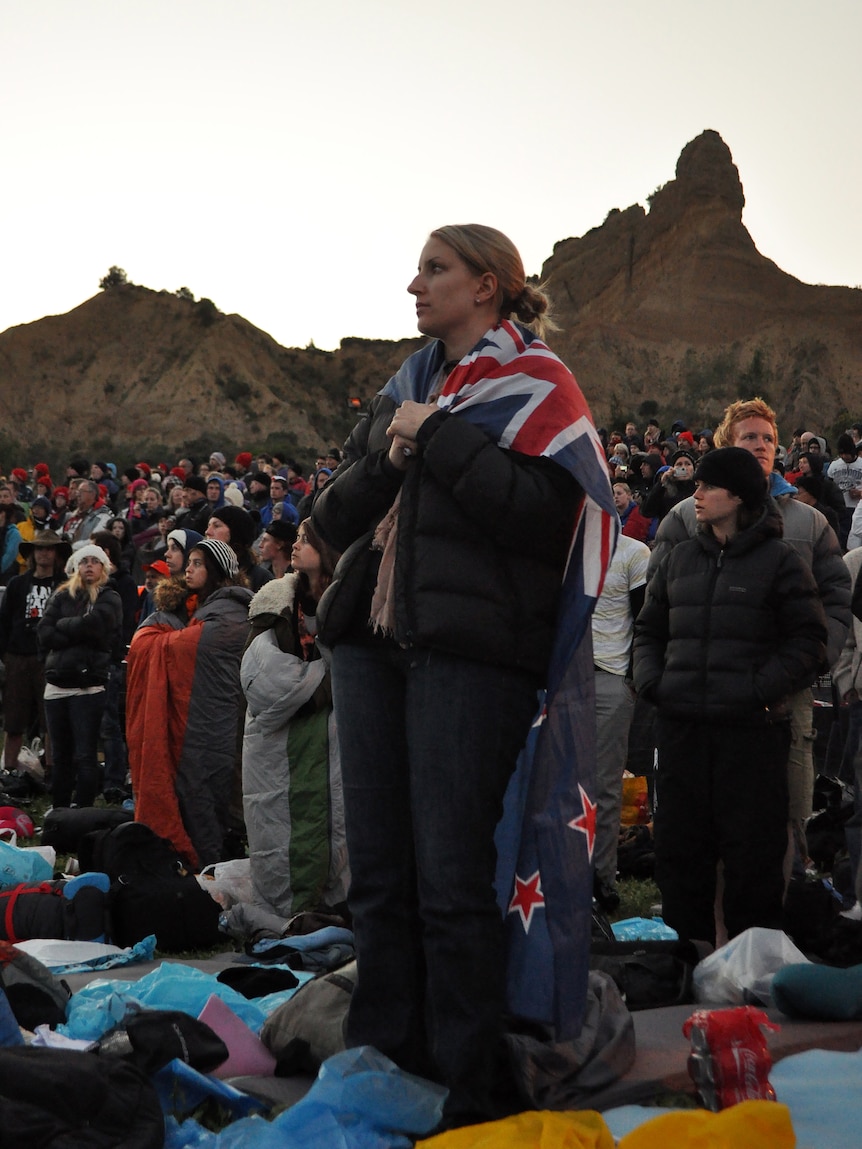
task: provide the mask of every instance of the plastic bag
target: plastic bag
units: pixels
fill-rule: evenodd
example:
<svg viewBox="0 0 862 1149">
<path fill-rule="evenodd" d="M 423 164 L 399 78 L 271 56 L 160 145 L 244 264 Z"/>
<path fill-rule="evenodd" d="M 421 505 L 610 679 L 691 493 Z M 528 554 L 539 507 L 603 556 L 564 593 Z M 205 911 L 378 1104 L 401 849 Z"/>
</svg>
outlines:
<svg viewBox="0 0 862 1149">
<path fill-rule="evenodd" d="M 270 1121 L 254 1116 L 239 1119 L 217 1134 L 208 1134 L 192 1119 L 178 1125 L 170 1116 L 167 1122 L 166 1149 L 283 1149 L 288 1145 L 313 1149 L 409 1149 L 417 1137 L 429 1133 L 439 1122 L 447 1091 L 441 1086 L 403 1072 L 372 1047 L 359 1047 L 334 1055 L 324 1063 L 314 1084 L 306 1096 Z M 189 1081 L 192 1075 L 184 1065 L 182 1071 Z"/>
<path fill-rule="evenodd" d="M 678 940 L 678 933 L 664 922 L 662 918 L 656 917 L 651 919 L 641 918 L 633 918 L 625 919 L 612 923 L 612 930 L 616 941 L 671 941 Z"/>
<path fill-rule="evenodd" d="M 47 860 L 34 850 L 16 847 L 0 840 L 0 891 L 10 890 L 23 883 L 30 885 L 37 885 L 44 881 L 50 881 L 53 877 L 53 869 Z"/>
<path fill-rule="evenodd" d="M 635 776 L 627 773 L 622 776 L 622 803 L 620 817 L 621 826 L 640 825 L 648 823 L 650 819 L 650 813 L 647 778 L 643 776 Z"/>
<path fill-rule="evenodd" d="M 257 900 L 251 876 L 251 859 L 243 858 L 213 864 L 206 867 L 198 876 L 199 884 L 225 909 L 230 909 L 235 903 L 253 903 Z"/>
<path fill-rule="evenodd" d="M 731 940 L 699 963 L 695 968 L 693 978 L 695 998 L 698 1003 L 718 1005 L 741 1005 L 746 1004 L 766 1006 L 771 1003 L 771 984 L 776 971 L 788 965 L 809 962 L 805 956 L 782 931 L 753 926 Z"/>
<path fill-rule="evenodd" d="M 58 1027 L 62 1035 L 75 1038 L 97 1040 L 123 1017 L 130 1002 L 149 1008 L 179 1009 L 197 1018 L 211 994 L 216 994 L 257 1034 L 266 1019 L 266 1009 L 220 982 L 212 975 L 190 966 L 165 962 L 136 982 L 98 979 L 79 989 L 69 1002 L 66 1025 Z"/>
</svg>

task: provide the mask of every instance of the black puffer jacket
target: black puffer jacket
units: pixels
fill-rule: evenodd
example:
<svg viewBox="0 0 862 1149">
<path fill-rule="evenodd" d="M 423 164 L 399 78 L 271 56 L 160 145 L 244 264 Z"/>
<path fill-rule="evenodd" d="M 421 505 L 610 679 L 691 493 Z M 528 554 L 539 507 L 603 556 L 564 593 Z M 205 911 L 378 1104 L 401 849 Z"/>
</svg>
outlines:
<svg viewBox="0 0 862 1149">
<path fill-rule="evenodd" d="M 37 631 L 40 652 L 45 656 L 45 674 L 47 683 L 64 688 L 81 688 L 105 684 L 108 680 L 112 649 L 121 639 L 123 612 L 120 596 L 111 587 L 105 586 L 100 589 L 95 603 L 91 605 L 88 596 L 82 592 L 72 598 L 67 590 L 58 590 L 47 603 Z"/>
<path fill-rule="evenodd" d="M 636 622 L 634 645 L 634 681 L 637 691 L 667 714 L 696 721 L 759 725 L 781 715 L 781 701 L 813 681 L 825 655 L 826 621 L 814 579 L 791 545 L 781 540 L 781 520 L 772 503 L 755 525 L 739 533 L 722 549 L 711 533 L 703 532 L 673 547 L 649 583 L 646 602 Z"/>
<path fill-rule="evenodd" d="M 438 410 L 423 423 L 418 436 L 419 456 L 404 473 L 389 464 L 386 431 L 396 406 L 391 398 L 379 394 L 345 446 L 346 461 L 315 499 L 311 519 L 321 536 L 340 552 L 376 525 L 392 505 L 402 485 L 396 553 L 396 639 L 400 644 L 423 646 L 486 662 L 522 668 L 544 676 L 552 647 L 561 580 L 581 490 L 572 476 L 555 462 L 500 449 L 484 432 L 458 416 Z M 369 574 L 349 639 L 367 640 L 367 622 L 376 566 Z"/>
</svg>

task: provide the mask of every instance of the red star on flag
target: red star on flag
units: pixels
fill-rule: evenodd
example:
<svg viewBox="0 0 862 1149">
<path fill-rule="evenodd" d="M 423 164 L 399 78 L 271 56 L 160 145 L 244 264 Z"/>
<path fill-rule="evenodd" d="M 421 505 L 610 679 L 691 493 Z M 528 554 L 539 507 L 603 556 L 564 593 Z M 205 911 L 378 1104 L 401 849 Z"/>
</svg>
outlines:
<svg viewBox="0 0 862 1149">
<path fill-rule="evenodd" d="M 579 789 L 583 812 L 576 818 L 568 822 L 568 827 L 585 833 L 589 860 L 592 860 L 595 839 L 597 803 L 592 802 L 580 782 Z"/>
<path fill-rule="evenodd" d="M 515 890 L 508 909 L 508 913 L 516 912 L 520 914 L 525 933 L 529 931 L 534 910 L 545 906 L 545 899 L 541 889 L 541 882 L 538 870 L 525 880 L 515 875 Z"/>
</svg>

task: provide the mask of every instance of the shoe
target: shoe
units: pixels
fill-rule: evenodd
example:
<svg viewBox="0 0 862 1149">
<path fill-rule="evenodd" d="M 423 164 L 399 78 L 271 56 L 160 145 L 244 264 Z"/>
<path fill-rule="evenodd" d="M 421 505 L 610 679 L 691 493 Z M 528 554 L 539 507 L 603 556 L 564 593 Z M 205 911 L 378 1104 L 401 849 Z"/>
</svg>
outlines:
<svg viewBox="0 0 862 1149">
<path fill-rule="evenodd" d="M 612 913 L 618 909 L 621 901 L 620 895 L 616 885 L 605 881 L 596 876 L 594 880 L 594 897 L 599 906 L 607 913 Z"/>
</svg>

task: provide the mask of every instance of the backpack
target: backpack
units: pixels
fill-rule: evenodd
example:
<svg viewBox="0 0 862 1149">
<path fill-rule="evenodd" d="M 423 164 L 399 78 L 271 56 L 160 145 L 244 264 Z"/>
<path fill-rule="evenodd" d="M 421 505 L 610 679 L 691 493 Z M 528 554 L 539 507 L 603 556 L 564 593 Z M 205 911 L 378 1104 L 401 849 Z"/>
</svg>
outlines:
<svg viewBox="0 0 862 1149">
<path fill-rule="evenodd" d="M 693 943 L 686 941 L 658 941 L 606 942 L 594 939 L 591 944 L 590 969 L 603 972 L 610 976 L 616 984 L 629 1010 L 633 1011 L 689 1003 L 694 1001 L 692 977 L 700 956 Z"/>
<path fill-rule="evenodd" d="M 261 1031 L 261 1040 L 277 1059 L 279 1076 L 300 1072 L 316 1073 L 323 1061 L 346 1047 L 346 1027 L 348 1010 L 357 978 L 357 964 L 353 961 L 338 969 L 318 976 L 308 982 L 270 1014 Z"/>
<path fill-rule="evenodd" d="M 106 873 L 111 880 L 109 899 L 110 934 L 115 945 L 129 947 L 154 933 L 158 950 L 177 953 L 193 949 L 213 948 L 225 939 L 219 929 L 220 907 L 187 869 L 169 841 L 160 837 L 142 822 L 129 822 L 85 835 L 79 848 L 79 862 L 82 872 L 97 871 Z"/>
<path fill-rule="evenodd" d="M 82 839 L 87 834 L 100 829 L 111 828 L 121 823 L 132 821 L 134 816 L 130 811 L 117 807 L 62 807 L 46 812 L 40 838 L 41 844 L 52 846 L 59 853 L 77 853 Z"/>
</svg>

